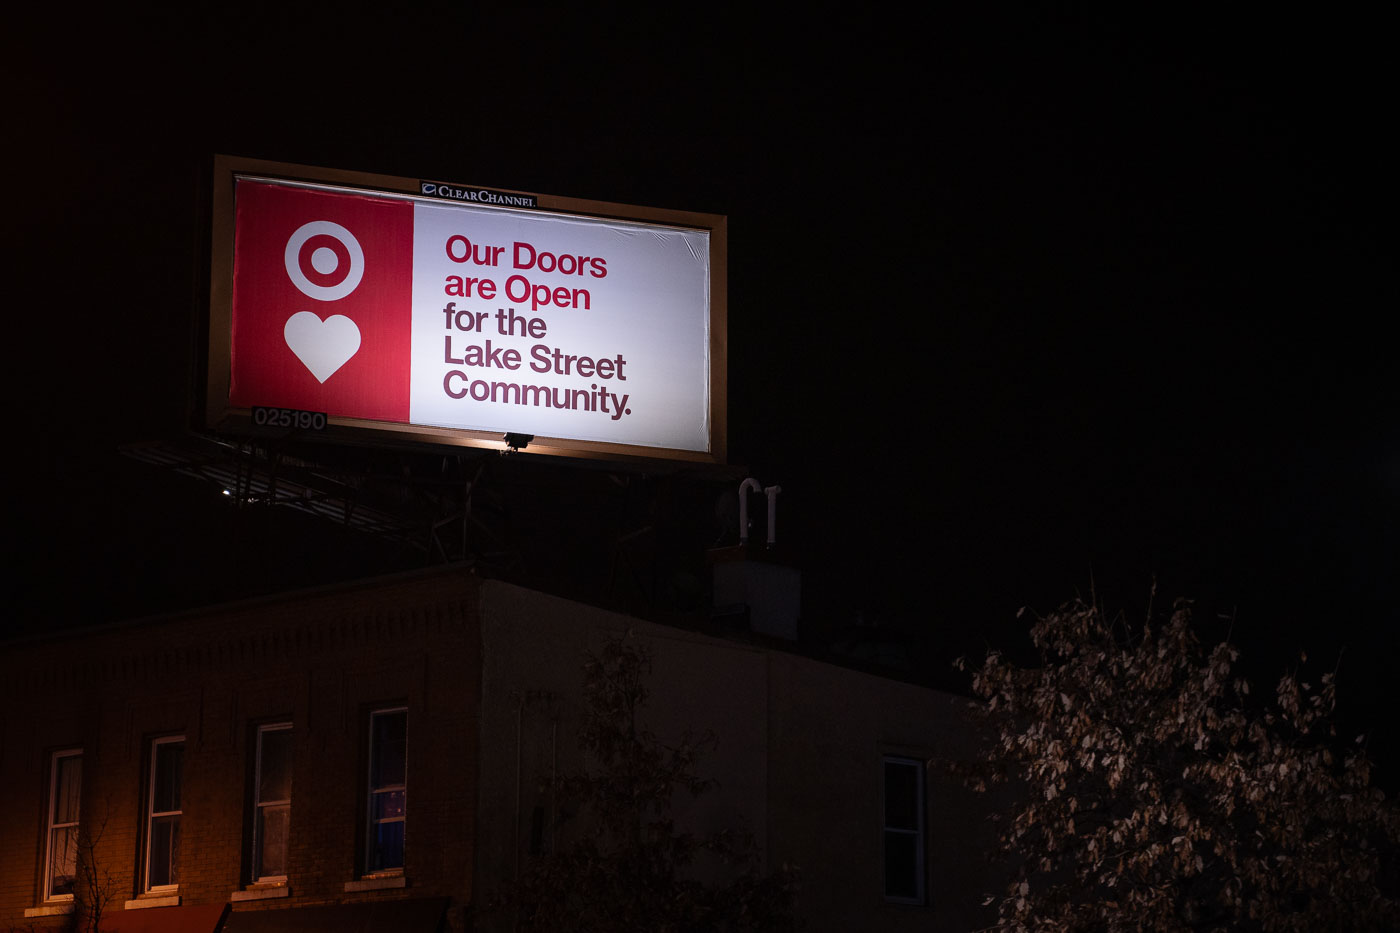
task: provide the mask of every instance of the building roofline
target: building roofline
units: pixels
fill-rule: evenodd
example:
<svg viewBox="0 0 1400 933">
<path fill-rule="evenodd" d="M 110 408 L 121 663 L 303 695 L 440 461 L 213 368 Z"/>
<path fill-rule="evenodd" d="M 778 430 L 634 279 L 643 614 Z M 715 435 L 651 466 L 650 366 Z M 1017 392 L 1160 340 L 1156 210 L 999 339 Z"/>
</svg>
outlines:
<svg viewBox="0 0 1400 933">
<path fill-rule="evenodd" d="M 261 595 L 92 625 L 76 626 L 0 639 L 0 646 L 8 648 L 32 647 L 76 637 L 88 637 L 121 632 L 186 620 L 201 619 L 216 615 L 245 613 L 263 606 L 271 606 L 341 594 L 359 589 L 369 589 L 456 574 L 471 575 L 475 570 L 475 561 L 468 560 L 301 588 L 267 593 Z"/>
</svg>

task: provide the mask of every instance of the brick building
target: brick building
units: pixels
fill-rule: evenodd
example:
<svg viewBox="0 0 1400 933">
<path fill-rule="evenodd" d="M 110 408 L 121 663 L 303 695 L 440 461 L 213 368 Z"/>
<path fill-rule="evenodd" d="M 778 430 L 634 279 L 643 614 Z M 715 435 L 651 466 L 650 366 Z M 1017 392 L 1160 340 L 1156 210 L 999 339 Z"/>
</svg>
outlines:
<svg viewBox="0 0 1400 933">
<path fill-rule="evenodd" d="M 714 730 L 721 744 L 702 766 L 720 785 L 679 815 L 689 827 L 747 829 L 770 864 L 795 863 L 803 875 L 797 908 L 811 930 L 964 930 L 977 925 L 987 833 L 968 794 L 926 765 L 932 759 L 964 755 L 969 737 L 959 700 L 927 689 L 819 662 L 748 640 L 722 639 L 649 623 L 475 576 L 460 568 L 444 568 L 4 645 L 0 665 L 0 779 L 10 794 L 0 829 L 0 929 L 59 928 L 74 912 L 74 893 L 97 889 L 105 898 L 104 931 L 459 930 L 491 924 L 472 909 L 552 840 L 550 778 L 579 764 L 572 738 L 580 718 L 580 666 L 585 652 L 624 630 L 647 644 L 654 661 L 651 725 L 662 736 L 693 727 Z"/>
</svg>

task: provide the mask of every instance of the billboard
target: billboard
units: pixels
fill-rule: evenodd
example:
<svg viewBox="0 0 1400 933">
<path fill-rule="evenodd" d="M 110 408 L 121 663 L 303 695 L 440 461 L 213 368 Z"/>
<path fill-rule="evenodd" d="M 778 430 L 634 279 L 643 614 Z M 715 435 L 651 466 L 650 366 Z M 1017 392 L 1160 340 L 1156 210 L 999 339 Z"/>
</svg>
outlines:
<svg viewBox="0 0 1400 933">
<path fill-rule="evenodd" d="M 216 161 L 207 415 L 211 428 L 263 423 L 268 410 L 292 411 L 344 436 L 500 447 L 505 434 L 533 436 L 529 450 L 578 456 L 628 456 L 724 462 L 725 217 L 220 157 Z"/>
</svg>

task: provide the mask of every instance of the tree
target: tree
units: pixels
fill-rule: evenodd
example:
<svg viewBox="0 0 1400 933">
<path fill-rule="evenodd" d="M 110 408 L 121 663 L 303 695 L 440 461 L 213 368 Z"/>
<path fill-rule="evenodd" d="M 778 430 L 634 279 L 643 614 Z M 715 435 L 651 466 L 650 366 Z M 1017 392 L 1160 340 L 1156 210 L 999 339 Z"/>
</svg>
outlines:
<svg viewBox="0 0 1400 933">
<path fill-rule="evenodd" d="M 588 658 L 584 668 L 585 713 L 578 744 L 590 766 L 560 781 L 558 794 L 576 810 L 575 820 L 585 831 L 570 845 L 532 860 L 519 881 L 495 900 L 494 908 L 512 915 L 518 931 L 574 931 L 578 933 L 718 931 L 779 931 L 793 929 L 791 907 L 797 874 L 787 867 L 766 876 L 757 873 L 758 851 L 747 835 L 729 830 L 701 837 L 681 831 L 672 816 L 672 801 L 677 793 L 704 794 L 714 783 L 698 776 L 700 754 L 714 743 L 713 735 L 686 735 L 678 746 L 666 745 L 640 723 L 648 693 L 649 656 L 644 648 L 619 637 Z M 725 883 L 705 882 L 694 869 L 701 853 L 711 853 L 731 867 Z"/>
<path fill-rule="evenodd" d="M 108 867 L 100 863 L 96 853 L 107 827 L 111 806 L 109 798 L 99 819 L 84 822 L 77 835 L 76 846 L 73 911 L 64 917 L 41 928 L 30 923 L 23 927 L 9 926 L 6 933 L 41 933 L 41 929 L 50 933 L 102 933 L 104 917 L 110 904 L 120 893 L 120 883 Z"/>
<path fill-rule="evenodd" d="M 101 863 L 97 856 L 97 849 L 105 833 L 111 810 L 111 802 L 108 798 L 100 819 L 83 824 L 78 834 L 77 881 L 75 888 L 75 911 L 72 917 L 72 929 L 77 933 L 101 933 L 103 918 L 111 902 L 119 893 L 120 885 L 108 866 Z"/>
<path fill-rule="evenodd" d="M 1205 650 L 1192 629 L 1190 603 L 1179 600 L 1166 620 L 1150 617 L 1140 626 L 1108 620 L 1097 606 L 1075 601 L 1035 621 L 1030 632 L 1041 666 L 1023 669 L 992 650 L 971 679 L 994 739 L 973 785 L 985 790 L 986 779 L 1010 779 L 1017 787 L 1016 802 L 1001 828 L 1002 850 L 1011 863 L 1011 881 L 998 902 L 1000 931 L 1151 930 L 1363 931 L 1400 929 L 1394 870 L 1400 826 L 1395 805 L 1373 786 L 1363 738 L 1339 745 L 1332 717 L 1336 701 L 1334 673 L 1324 673 L 1315 688 L 1295 671 L 1282 677 L 1272 702 L 1256 702 L 1246 681 L 1231 672 L 1240 652 L 1227 642 Z"/>
</svg>

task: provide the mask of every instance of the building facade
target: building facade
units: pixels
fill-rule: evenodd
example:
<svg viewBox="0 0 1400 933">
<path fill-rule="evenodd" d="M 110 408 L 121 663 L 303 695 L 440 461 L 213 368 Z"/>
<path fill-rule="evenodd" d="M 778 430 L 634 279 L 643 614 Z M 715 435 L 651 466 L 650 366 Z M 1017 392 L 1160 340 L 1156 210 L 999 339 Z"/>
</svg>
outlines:
<svg viewBox="0 0 1400 933">
<path fill-rule="evenodd" d="M 810 930 L 967 930 L 982 924 L 978 906 L 988 883 L 982 857 L 991 841 L 976 798 L 942 774 L 937 762 L 967 756 L 971 740 L 963 699 L 792 654 L 753 640 L 720 639 L 618 615 L 449 567 L 5 645 L 0 663 L 0 779 L 11 793 L 0 831 L 0 929 L 57 929 L 97 899 L 104 930 L 461 930 L 494 926 L 481 905 L 537 854 L 564 843 L 552 779 L 582 765 L 574 738 L 582 716 L 581 669 L 586 653 L 623 634 L 646 646 L 653 664 L 647 726 L 665 739 L 690 729 L 714 731 L 719 744 L 699 765 L 717 787 L 677 810 L 690 830 L 736 829 L 751 833 L 767 866 L 794 865 L 801 876 L 796 910 Z"/>
</svg>

